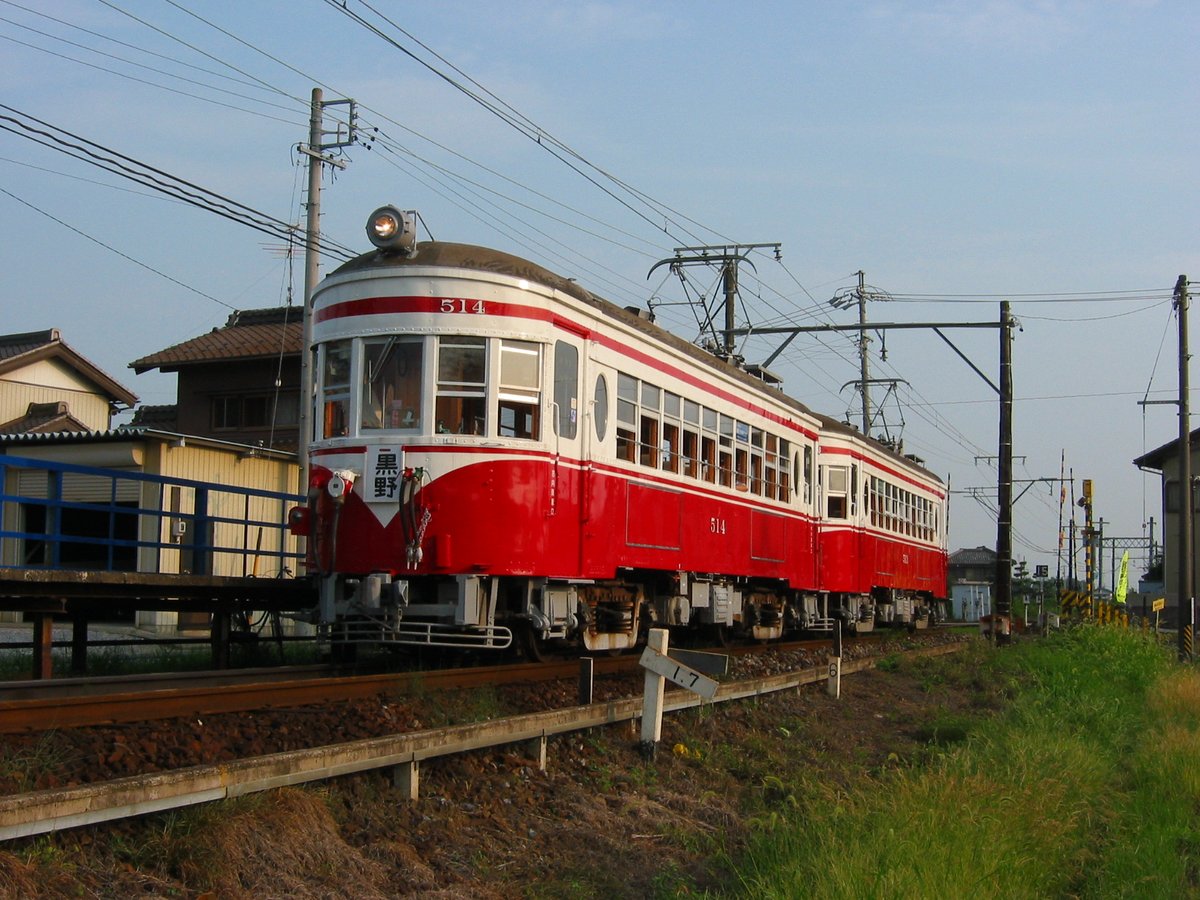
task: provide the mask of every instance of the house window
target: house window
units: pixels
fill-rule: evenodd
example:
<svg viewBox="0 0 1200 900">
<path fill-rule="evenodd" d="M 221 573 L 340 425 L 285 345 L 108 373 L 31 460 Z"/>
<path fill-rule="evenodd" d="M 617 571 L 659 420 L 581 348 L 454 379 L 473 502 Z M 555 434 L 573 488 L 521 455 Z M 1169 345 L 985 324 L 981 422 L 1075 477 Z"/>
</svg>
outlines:
<svg viewBox="0 0 1200 900">
<path fill-rule="evenodd" d="M 213 396 L 211 403 L 211 427 L 213 431 L 264 430 L 272 427 L 293 426 L 297 423 L 299 395 L 295 392 L 282 392 L 277 395 L 272 393 Z"/>
<path fill-rule="evenodd" d="M 230 430 L 238 428 L 240 424 L 240 397 L 214 397 L 212 403 L 212 429 L 217 430 Z"/>
<path fill-rule="evenodd" d="M 1180 513 L 1180 486 L 1178 478 L 1164 482 L 1164 502 L 1165 512 L 1176 514 Z M 1193 485 L 1193 512 L 1200 511 L 1200 492 Z"/>
</svg>

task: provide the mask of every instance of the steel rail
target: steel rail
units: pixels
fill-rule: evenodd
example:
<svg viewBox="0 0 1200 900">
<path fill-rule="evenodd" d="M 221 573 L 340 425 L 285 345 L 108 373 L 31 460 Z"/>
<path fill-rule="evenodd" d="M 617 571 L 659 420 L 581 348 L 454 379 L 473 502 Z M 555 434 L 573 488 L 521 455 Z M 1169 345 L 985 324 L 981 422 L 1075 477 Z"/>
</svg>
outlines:
<svg viewBox="0 0 1200 900">
<path fill-rule="evenodd" d="M 60 682 L 18 682 L 0 686 L 0 734 L 29 732 L 237 712 L 292 707 L 389 694 L 404 694 L 416 691 L 577 678 L 580 660 L 556 661 L 395 673 L 325 677 L 326 668 L 320 676 L 297 678 L 292 674 L 277 675 L 267 670 L 254 670 L 250 675 L 227 672 L 183 673 L 165 676 L 140 676 L 150 680 L 155 686 L 125 691 L 126 681 L 112 678 L 106 694 L 102 682 L 92 685 L 87 678 Z M 635 671 L 638 667 L 638 656 L 594 657 L 594 673 L 604 675 Z M 731 648 L 724 652 L 739 654 L 798 648 L 817 649 L 830 646 L 828 640 Z"/>
<path fill-rule="evenodd" d="M 59 696 L 0 700 L 0 734 L 111 724 L 299 706 L 380 695 L 410 693 L 418 689 L 444 690 L 448 688 L 573 678 L 579 673 L 579 661 L 567 663 L 539 663 L 368 675 L 305 678 L 271 682 L 262 680 L 191 687 L 176 687 L 93 695 Z M 638 657 L 596 659 L 596 672 L 605 674 L 635 670 Z"/>
</svg>

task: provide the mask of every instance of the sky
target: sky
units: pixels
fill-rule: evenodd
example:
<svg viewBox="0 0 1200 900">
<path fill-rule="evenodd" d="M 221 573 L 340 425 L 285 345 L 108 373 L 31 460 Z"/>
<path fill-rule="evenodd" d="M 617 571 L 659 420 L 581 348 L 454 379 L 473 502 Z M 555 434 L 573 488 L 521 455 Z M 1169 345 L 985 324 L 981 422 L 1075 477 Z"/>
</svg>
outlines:
<svg viewBox="0 0 1200 900">
<path fill-rule="evenodd" d="M 311 0 L 201 3 L 196 0 L 0 0 L 0 269 L 1 333 L 58 328 L 67 343 L 150 404 L 174 402 L 174 376 L 133 374 L 129 362 L 223 325 L 232 310 L 302 302 L 304 258 L 286 253 L 284 239 L 155 191 L 64 153 L 65 131 L 101 147 L 283 223 L 302 223 L 310 94 L 356 101 L 360 139 L 322 179 L 321 232 L 330 245 L 366 252 L 365 218 L 385 202 L 420 211 L 422 237 L 492 246 L 535 261 L 622 305 L 653 306 L 658 322 L 689 340 L 700 336 L 690 296 L 717 294 L 716 272 L 690 267 L 686 286 L 651 267 L 679 247 L 779 242 L 782 259 L 756 252 L 742 268 L 739 326 L 853 324 L 858 310 L 831 304 L 865 278 L 871 323 L 996 323 L 1003 298 L 1021 323 L 1013 341 L 1015 492 L 1013 557 L 1059 571 L 1059 515 L 1069 522 L 1086 477 L 1106 537 L 1161 536 L 1160 482 L 1131 461 L 1178 436 L 1178 333 L 1171 292 L 1180 273 L 1199 277 L 1197 151 L 1199 6 L 1187 0 L 1031 0 L 807 2 L 445 2 L 415 5 Z M 994 545 L 998 411 L 996 392 L 932 330 L 872 332 L 869 362 L 876 401 L 884 428 L 951 485 L 950 549 Z M 796 337 L 771 365 L 789 393 L 820 412 L 860 422 L 855 335 L 831 333 Z M 944 328 L 943 333 L 976 368 L 998 382 L 998 330 Z M 780 337 L 757 336 L 738 346 L 747 363 L 762 362 L 778 350 Z M 1063 510 L 1058 478 L 1071 477 Z M 322 274 L 341 261 L 326 255 Z"/>
</svg>

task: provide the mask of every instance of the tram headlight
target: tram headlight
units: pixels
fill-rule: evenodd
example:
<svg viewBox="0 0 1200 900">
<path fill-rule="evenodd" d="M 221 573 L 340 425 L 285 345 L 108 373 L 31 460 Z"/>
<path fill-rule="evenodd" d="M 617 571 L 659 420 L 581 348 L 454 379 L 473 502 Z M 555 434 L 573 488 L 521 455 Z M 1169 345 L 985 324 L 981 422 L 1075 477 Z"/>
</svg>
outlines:
<svg viewBox="0 0 1200 900">
<path fill-rule="evenodd" d="M 366 227 L 368 237 L 374 246 L 382 250 L 389 250 L 412 254 L 416 244 L 416 218 L 415 211 L 403 211 L 393 206 L 388 205 L 375 210 L 369 218 Z"/>
</svg>

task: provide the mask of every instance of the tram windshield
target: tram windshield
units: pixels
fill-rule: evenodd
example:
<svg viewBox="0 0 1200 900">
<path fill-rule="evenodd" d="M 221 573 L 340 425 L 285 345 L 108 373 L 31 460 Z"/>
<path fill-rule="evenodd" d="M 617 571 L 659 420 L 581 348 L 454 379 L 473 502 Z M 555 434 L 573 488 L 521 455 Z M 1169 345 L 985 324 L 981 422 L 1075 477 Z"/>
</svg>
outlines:
<svg viewBox="0 0 1200 900">
<path fill-rule="evenodd" d="M 365 430 L 386 429 L 422 429 L 422 409 L 421 396 L 423 348 L 421 341 L 408 340 L 402 341 L 394 336 L 386 339 L 369 339 L 363 341 L 363 362 L 361 420 L 361 428 Z"/>
<path fill-rule="evenodd" d="M 330 438 L 390 432 L 430 435 L 462 435 L 541 440 L 544 351 L 539 343 L 468 335 L 383 335 L 323 342 L 320 346 L 321 438 Z M 352 435 L 350 423 L 358 423 Z"/>
</svg>

